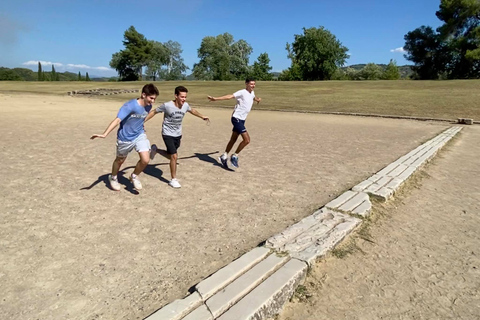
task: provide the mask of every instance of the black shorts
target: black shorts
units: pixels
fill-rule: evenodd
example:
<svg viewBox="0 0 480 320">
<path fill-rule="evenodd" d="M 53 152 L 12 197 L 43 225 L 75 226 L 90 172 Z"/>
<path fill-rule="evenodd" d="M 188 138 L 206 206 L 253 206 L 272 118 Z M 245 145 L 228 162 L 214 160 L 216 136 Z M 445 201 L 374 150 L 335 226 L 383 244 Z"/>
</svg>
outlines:
<svg viewBox="0 0 480 320">
<path fill-rule="evenodd" d="M 180 144 L 182 136 L 175 137 L 163 135 L 162 137 L 163 137 L 164 142 L 167 149 L 167 153 L 170 154 L 176 154 L 177 152 L 177 150 L 180 146 Z"/>
<path fill-rule="evenodd" d="M 240 134 L 241 134 L 247 131 L 244 124 L 245 124 L 245 120 L 241 120 L 237 118 L 233 117 L 232 116 L 231 120 L 233 127 L 232 131 L 236 132 Z"/>
</svg>

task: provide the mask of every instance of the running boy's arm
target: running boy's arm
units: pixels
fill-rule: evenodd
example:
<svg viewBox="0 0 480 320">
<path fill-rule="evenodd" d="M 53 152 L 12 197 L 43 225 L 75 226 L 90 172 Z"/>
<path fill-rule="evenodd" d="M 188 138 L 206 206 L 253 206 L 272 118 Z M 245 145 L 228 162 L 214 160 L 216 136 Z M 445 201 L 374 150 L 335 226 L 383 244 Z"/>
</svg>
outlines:
<svg viewBox="0 0 480 320">
<path fill-rule="evenodd" d="M 200 113 L 195 109 L 191 108 L 192 109 L 188 111 L 188 112 L 202 119 L 203 120 L 209 120 L 209 117 L 207 116 L 205 116 Z"/>
<path fill-rule="evenodd" d="M 121 119 L 117 117 L 112 121 L 106 129 L 103 134 L 96 134 L 92 135 L 90 139 L 100 138 L 104 138 L 117 126 L 121 121 Z"/>
<path fill-rule="evenodd" d="M 144 122 L 146 122 L 152 118 L 158 113 L 163 112 L 165 112 L 165 104 L 163 104 L 158 107 L 154 109 L 153 109 L 148 113 L 147 117 L 146 117 Z"/>
<path fill-rule="evenodd" d="M 228 100 L 233 99 L 236 97 L 232 94 L 228 95 L 226 95 L 219 97 L 208 96 L 208 99 L 211 101 Z"/>
<path fill-rule="evenodd" d="M 260 103 L 261 99 L 261 98 L 254 97 L 254 101 L 258 103 L 256 104 Z"/>
</svg>

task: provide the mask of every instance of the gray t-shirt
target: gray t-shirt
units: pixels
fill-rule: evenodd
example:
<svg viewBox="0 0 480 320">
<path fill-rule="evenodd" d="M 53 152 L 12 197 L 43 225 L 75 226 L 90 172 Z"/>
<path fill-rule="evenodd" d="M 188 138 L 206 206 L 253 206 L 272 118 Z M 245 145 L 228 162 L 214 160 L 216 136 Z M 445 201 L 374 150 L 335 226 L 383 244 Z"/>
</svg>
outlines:
<svg viewBox="0 0 480 320">
<path fill-rule="evenodd" d="M 156 108 L 156 112 L 164 112 L 164 119 L 162 127 L 162 135 L 165 135 L 174 137 L 178 137 L 182 135 L 182 122 L 186 112 L 192 109 L 186 101 L 181 108 L 177 108 L 174 101 L 170 101 L 163 104 Z"/>
</svg>

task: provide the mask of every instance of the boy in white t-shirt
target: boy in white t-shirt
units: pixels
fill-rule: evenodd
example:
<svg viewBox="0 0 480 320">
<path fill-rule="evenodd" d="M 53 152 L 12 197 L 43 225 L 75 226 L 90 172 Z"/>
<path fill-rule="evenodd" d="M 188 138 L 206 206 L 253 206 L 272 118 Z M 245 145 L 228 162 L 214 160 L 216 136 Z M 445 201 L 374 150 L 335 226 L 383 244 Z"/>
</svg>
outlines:
<svg viewBox="0 0 480 320">
<path fill-rule="evenodd" d="M 231 120 L 233 127 L 231 138 L 227 145 L 224 153 L 219 158 L 220 161 L 225 168 L 228 168 L 228 162 L 227 164 L 228 154 L 241 134 L 243 140 L 238 146 L 235 152 L 231 156 L 230 160 L 233 167 L 238 168 L 238 155 L 250 142 L 250 137 L 245 127 L 245 121 L 252 107 L 254 100 L 258 104 L 261 100 L 261 98 L 256 97 L 253 90 L 256 84 L 254 79 L 248 78 L 245 81 L 246 88 L 238 91 L 233 94 L 217 97 L 208 96 L 209 101 L 214 101 L 236 99 L 236 103 Z"/>
</svg>

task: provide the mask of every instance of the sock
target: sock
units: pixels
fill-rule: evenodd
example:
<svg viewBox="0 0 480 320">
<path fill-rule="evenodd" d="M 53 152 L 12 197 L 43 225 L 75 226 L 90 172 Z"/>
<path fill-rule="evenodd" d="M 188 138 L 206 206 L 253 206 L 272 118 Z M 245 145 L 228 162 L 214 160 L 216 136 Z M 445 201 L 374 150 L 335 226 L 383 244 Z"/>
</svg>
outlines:
<svg viewBox="0 0 480 320">
<path fill-rule="evenodd" d="M 112 174 L 111 178 L 112 176 L 112 180 L 117 180 L 117 175 L 113 176 Z"/>
<path fill-rule="evenodd" d="M 233 152 L 232 157 L 238 157 L 238 154 L 234 153 Z"/>
<path fill-rule="evenodd" d="M 225 151 L 221 157 L 225 159 L 226 158 L 228 157 L 228 153 L 226 152 Z"/>
<path fill-rule="evenodd" d="M 137 176 L 137 174 L 136 176 L 133 172 L 131 175 L 132 179 L 136 178 Z"/>
</svg>

